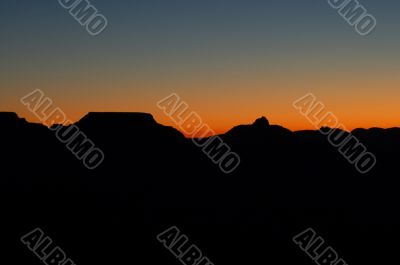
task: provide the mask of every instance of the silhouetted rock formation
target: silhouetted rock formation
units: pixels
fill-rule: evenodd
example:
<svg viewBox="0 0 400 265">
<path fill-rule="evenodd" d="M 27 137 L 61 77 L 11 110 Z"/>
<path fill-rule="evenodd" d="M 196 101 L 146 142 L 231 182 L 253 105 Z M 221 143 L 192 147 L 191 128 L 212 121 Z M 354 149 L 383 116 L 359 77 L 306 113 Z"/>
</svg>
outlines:
<svg viewBox="0 0 400 265">
<path fill-rule="evenodd" d="M 0 126 L 5 127 L 3 126 L 11 125 L 15 125 L 18 123 L 25 121 L 24 119 L 20 119 L 16 113 L 10 112 L 0 112 Z"/>
<path fill-rule="evenodd" d="M 161 125 L 156 122 L 151 114 L 143 113 L 99 112 L 91 112 L 76 123 L 77 126 L 93 134 L 107 133 L 119 138 L 117 135 L 129 137 L 141 137 L 148 138 L 155 141 L 161 140 L 165 140 L 165 138 L 177 138 L 184 139 L 184 135 L 172 127 Z M 121 140 L 128 140 L 124 139 Z"/>
<path fill-rule="evenodd" d="M 84 126 L 88 127 L 93 126 L 97 128 L 105 128 L 109 127 L 120 128 L 134 126 L 153 126 L 157 125 L 157 124 L 152 115 L 147 113 L 137 113 L 105 112 L 90 112 L 79 121 L 78 124 Z"/>
<path fill-rule="evenodd" d="M 0 112 L 1 164 L 0 181 L 3 227 L 2 241 L 7 243 L 8 247 L 21 248 L 18 238 L 28 230 L 39 227 L 49 230 L 59 243 L 72 248 L 68 252 L 83 264 L 121 264 L 132 261 L 132 250 L 136 259 L 144 264 L 163 264 L 170 254 L 156 241 L 156 235 L 171 225 L 176 225 L 195 238 L 199 245 L 208 247 L 207 254 L 214 258 L 216 264 L 251 264 L 262 258 L 278 264 L 310 264 L 311 260 L 298 258 L 302 253 L 293 244 L 291 238 L 309 226 L 328 236 L 330 242 L 339 241 L 341 249 L 347 255 L 349 264 L 364 264 L 373 261 L 377 264 L 384 264 L 381 259 L 388 256 L 387 248 L 398 248 L 386 242 L 386 238 L 397 236 L 400 214 L 396 211 L 400 197 L 398 190 L 400 147 L 400 129 L 357 129 L 352 132 L 377 158 L 378 164 L 367 174 L 361 175 L 319 131 L 292 131 L 277 125 L 271 125 L 263 116 L 250 125 L 238 125 L 220 136 L 241 159 L 241 164 L 232 174 L 226 175 L 193 143 L 174 128 L 158 124 L 149 113 L 90 113 L 75 124 L 106 154 L 102 165 L 94 170 L 88 170 L 55 135 L 53 131 L 42 125 L 29 123 L 14 113 Z M 8 264 L 34 264 L 24 255 L 12 255 L 13 259 L 21 257 L 21 262 Z M 364 253 L 377 253 L 372 256 L 365 257 Z M 380 242 L 378 246 L 370 242 Z"/>
<path fill-rule="evenodd" d="M 249 125 L 242 125 L 236 126 L 223 135 L 222 136 L 224 139 L 232 144 L 235 144 L 240 146 L 247 145 L 256 145 L 261 146 L 267 143 L 270 145 L 285 144 L 285 145 L 291 141 L 292 132 L 289 130 L 280 126 L 274 125 L 270 125 L 268 120 L 264 117 L 257 119 L 253 124 Z"/>
<path fill-rule="evenodd" d="M 253 124 L 253 126 L 261 129 L 262 128 L 266 128 L 270 125 L 268 120 L 264 117 L 264 116 L 256 120 Z"/>
</svg>

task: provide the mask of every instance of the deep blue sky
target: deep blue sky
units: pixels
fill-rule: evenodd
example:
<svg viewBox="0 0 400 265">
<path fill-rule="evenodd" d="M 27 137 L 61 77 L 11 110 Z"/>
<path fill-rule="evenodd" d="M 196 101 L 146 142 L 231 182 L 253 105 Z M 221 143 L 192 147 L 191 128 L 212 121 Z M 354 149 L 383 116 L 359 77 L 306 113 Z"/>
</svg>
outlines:
<svg viewBox="0 0 400 265">
<path fill-rule="evenodd" d="M 177 92 L 210 123 L 217 127 L 221 124 L 231 125 L 267 114 L 272 120 L 292 128 L 307 127 L 307 123 L 291 109 L 291 101 L 310 91 L 318 95 L 351 125 L 376 125 L 388 115 L 390 119 L 381 125 L 394 125 L 395 117 L 390 109 L 395 109 L 400 94 L 398 90 L 399 46 L 400 2 L 395 0 L 365 0 L 359 1 L 378 19 L 378 26 L 371 35 L 364 37 L 359 35 L 323 0 L 142 0 L 91 0 L 92 4 L 108 19 L 109 25 L 100 36 L 92 37 L 55 0 L 1 0 L 0 5 L 0 72 L 0 105 L 7 110 L 17 111 L 24 116 L 31 116 L 18 104 L 18 98 L 36 88 L 42 89 L 57 102 L 75 119 L 91 110 L 147 111 L 159 115 L 154 102 L 172 92 Z M 385 111 L 371 108 L 373 103 L 387 105 Z M 366 110 L 368 117 L 360 116 Z M 374 115 L 377 123 L 370 119 Z"/>
</svg>

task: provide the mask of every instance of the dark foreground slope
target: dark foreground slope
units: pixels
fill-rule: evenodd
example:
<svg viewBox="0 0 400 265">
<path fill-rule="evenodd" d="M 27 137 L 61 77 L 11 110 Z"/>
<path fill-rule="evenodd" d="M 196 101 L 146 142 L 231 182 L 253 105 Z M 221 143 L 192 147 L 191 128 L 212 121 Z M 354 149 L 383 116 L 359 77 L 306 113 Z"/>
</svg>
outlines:
<svg viewBox="0 0 400 265">
<path fill-rule="evenodd" d="M 55 136 L 54 132 L 41 125 L 29 123 L 12 113 L 0 113 L 1 169 L 0 181 L 2 216 L 2 260 L 7 264 L 42 264 L 40 260 L 19 241 L 20 236 L 39 226 L 78 264 L 181 264 L 178 260 L 156 240 L 156 235 L 173 225 L 178 227 L 216 264 L 313 264 L 312 260 L 292 242 L 292 237 L 311 226 L 331 244 L 349 264 L 383 264 L 395 261 L 400 222 L 398 185 L 400 153 L 400 129 L 358 129 L 353 132 L 377 158 L 377 165 L 368 174 L 361 174 L 317 131 L 292 132 L 279 126 L 270 125 L 264 117 L 253 124 L 237 126 L 220 137 L 241 157 L 241 165 L 232 174 L 224 174 L 200 149 L 175 129 L 158 124 L 149 113 L 90 113 L 76 124 L 105 154 L 105 160 L 97 169 L 89 170 Z"/>
</svg>

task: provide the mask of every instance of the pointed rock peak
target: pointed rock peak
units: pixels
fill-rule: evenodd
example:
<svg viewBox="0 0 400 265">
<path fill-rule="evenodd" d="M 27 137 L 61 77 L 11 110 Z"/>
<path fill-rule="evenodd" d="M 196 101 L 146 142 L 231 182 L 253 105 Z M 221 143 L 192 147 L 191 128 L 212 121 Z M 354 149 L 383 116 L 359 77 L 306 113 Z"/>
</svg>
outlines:
<svg viewBox="0 0 400 265">
<path fill-rule="evenodd" d="M 270 125 L 268 120 L 267 118 L 263 116 L 263 117 L 260 118 L 256 120 L 253 124 L 253 126 L 261 128 L 268 127 L 270 126 L 268 125 Z"/>
</svg>

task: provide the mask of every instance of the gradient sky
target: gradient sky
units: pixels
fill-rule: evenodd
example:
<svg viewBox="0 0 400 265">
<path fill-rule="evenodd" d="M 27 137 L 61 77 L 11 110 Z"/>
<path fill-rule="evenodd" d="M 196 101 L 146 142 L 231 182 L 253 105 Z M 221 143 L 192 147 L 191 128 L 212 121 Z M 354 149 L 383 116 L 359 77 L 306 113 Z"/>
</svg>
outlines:
<svg viewBox="0 0 400 265">
<path fill-rule="evenodd" d="M 37 121 L 18 100 L 35 89 L 41 89 L 74 121 L 90 111 L 135 111 L 152 113 L 158 122 L 168 125 L 174 125 L 156 106 L 156 102 L 174 92 L 180 95 L 214 131 L 224 132 L 234 125 L 253 122 L 257 117 L 264 115 L 274 124 L 279 124 L 293 130 L 313 128 L 292 106 L 291 102 L 311 91 L 333 112 L 348 129 L 359 127 L 387 127 L 400 126 L 400 30 L 400 0 L 359 0 L 378 21 L 377 29 L 369 36 L 361 36 L 323 0 L 112 0 L 95 0 L 91 1 L 108 20 L 108 28 L 99 36 L 93 37 L 60 6 L 57 0 L 0 0 L 0 110 L 16 112 L 31 121 Z"/>
</svg>

